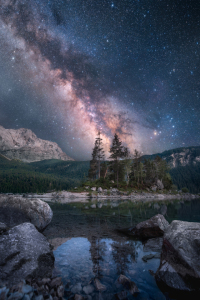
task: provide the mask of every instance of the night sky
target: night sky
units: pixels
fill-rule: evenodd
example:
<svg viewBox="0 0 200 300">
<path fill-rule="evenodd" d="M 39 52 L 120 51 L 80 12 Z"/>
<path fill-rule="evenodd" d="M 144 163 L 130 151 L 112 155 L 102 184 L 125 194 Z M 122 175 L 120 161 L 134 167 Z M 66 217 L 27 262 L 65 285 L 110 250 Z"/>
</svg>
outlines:
<svg viewBox="0 0 200 300">
<path fill-rule="evenodd" d="M 200 37 L 200 1 L 187 0 L 122 0 L 118 1 L 92 0 L 0 0 L 0 124 L 6 128 L 29 128 L 40 138 L 55 141 L 70 156 L 78 160 L 89 160 L 97 131 L 101 130 L 105 149 L 109 149 L 114 133 L 118 133 L 122 141 L 133 151 L 135 148 L 146 154 L 151 154 L 174 148 L 200 145 Z"/>
</svg>

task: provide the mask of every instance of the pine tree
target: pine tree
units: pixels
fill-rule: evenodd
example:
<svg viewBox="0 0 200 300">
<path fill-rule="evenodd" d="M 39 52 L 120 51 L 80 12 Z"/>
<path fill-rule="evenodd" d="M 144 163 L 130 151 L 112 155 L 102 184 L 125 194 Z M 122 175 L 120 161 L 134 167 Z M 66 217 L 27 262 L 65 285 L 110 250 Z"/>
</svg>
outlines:
<svg viewBox="0 0 200 300">
<path fill-rule="evenodd" d="M 119 138 L 117 134 L 115 133 L 112 143 L 112 145 L 109 152 L 111 153 L 110 158 L 113 160 L 114 164 L 114 169 L 116 169 L 117 179 L 117 186 L 118 188 L 119 171 L 119 160 L 123 158 L 124 156 L 124 146 L 123 148 L 122 143 Z"/>
<path fill-rule="evenodd" d="M 141 177 L 141 173 L 142 171 L 141 169 L 142 165 L 141 167 L 140 161 L 141 153 L 135 149 L 134 154 L 133 170 L 133 175 L 135 180 L 137 184 L 138 185 L 139 185 Z"/>
<path fill-rule="evenodd" d="M 90 168 L 88 173 L 88 177 L 91 179 L 96 179 L 96 175 L 99 179 L 101 175 L 101 161 L 104 160 L 105 155 L 104 154 L 103 145 L 100 131 L 99 130 L 97 138 L 95 139 L 95 143 L 92 154 L 92 159 L 90 162 Z"/>
<path fill-rule="evenodd" d="M 124 147 L 124 158 L 123 162 L 125 171 L 126 181 L 128 185 L 129 183 L 130 178 L 129 178 L 131 171 L 132 160 L 129 149 L 126 147 Z"/>
<path fill-rule="evenodd" d="M 100 175 L 101 169 L 101 161 L 104 160 L 105 156 L 103 148 L 103 145 L 101 136 L 101 132 L 99 130 L 98 135 L 96 139 L 97 147 L 97 152 L 98 168 L 98 178 L 100 178 L 101 174 Z"/>
<path fill-rule="evenodd" d="M 88 172 L 88 176 L 91 180 L 95 180 L 96 179 L 98 164 L 97 158 L 98 148 L 98 143 L 96 140 L 95 143 L 92 153 L 92 160 L 90 162 L 90 167 Z"/>
</svg>

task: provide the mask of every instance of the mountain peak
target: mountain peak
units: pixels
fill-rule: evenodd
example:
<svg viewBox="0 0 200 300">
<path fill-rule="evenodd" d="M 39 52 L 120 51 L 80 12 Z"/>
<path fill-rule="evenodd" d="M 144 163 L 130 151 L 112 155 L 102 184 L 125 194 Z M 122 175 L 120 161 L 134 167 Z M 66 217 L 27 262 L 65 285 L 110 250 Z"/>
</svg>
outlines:
<svg viewBox="0 0 200 300">
<path fill-rule="evenodd" d="M 43 140 L 39 138 L 29 129 L 24 128 L 16 129 L 6 129 L 0 125 L 0 153 L 6 157 L 10 159 L 18 159 L 28 163 L 38 161 L 49 159 L 58 159 L 67 161 L 70 160 L 74 160 L 64 153 L 58 145 L 54 142 Z"/>
</svg>

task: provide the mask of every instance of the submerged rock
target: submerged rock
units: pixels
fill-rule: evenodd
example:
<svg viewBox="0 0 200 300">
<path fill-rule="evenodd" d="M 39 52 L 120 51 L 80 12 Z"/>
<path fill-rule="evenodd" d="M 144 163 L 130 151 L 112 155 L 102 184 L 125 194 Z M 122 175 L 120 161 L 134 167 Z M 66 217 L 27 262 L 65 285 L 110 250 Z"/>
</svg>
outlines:
<svg viewBox="0 0 200 300">
<path fill-rule="evenodd" d="M 174 291 L 191 292 L 196 292 L 200 293 L 200 227 L 200 223 L 194 223 L 179 221 L 173 221 L 170 225 L 165 233 L 163 243 L 160 266 L 156 273 L 156 278 L 158 285 L 165 289 L 165 288 L 170 289 Z"/>
<path fill-rule="evenodd" d="M 151 259 L 155 258 L 159 259 L 160 258 L 160 254 L 158 253 L 155 254 L 151 253 L 150 254 L 143 256 L 142 259 L 145 263 L 146 262 Z"/>
<path fill-rule="evenodd" d="M 169 224 L 166 220 L 163 215 L 159 214 L 153 217 L 148 220 L 142 222 L 138 224 L 134 227 L 122 230 L 121 231 L 133 236 L 143 239 L 153 238 L 157 237 L 162 236 L 167 228 L 168 228 Z"/>
<path fill-rule="evenodd" d="M 73 299 L 76 300 L 84 300 L 85 299 L 82 295 L 76 294 L 75 295 Z"/>
<path fill-rule="evenodd" d="M 0 195 L 0 218 L 1 222 L 5 223 L 7 227 L 12 227 L 21 224 L 25 222 L 29 222 L 33 224 L 40 232 L 52 221 L 53 213 L 49 205 L 45 202 L 41 200 L 36 198 L 32 199 L 29 199 L 21 197 L 15 197 L 11 195 Z"/>
<path fill-rule="evenodd" d="M 121 274 L 117 280 L 117 284 L 120 284 L 124 286 L 122 287 L 124 287 L 133 295 L 139 292 L 138 288 L 137 288 L 136 284 L 127 277 L 126 276 Z"/>
<path fill-rule="evenodd" d="M 101 292 L 102 292 L 106 290 L 106 286 L 101 283 L 99 279 L 95 278 L 94 280 L 94 284 L 97 290 Z"/>
<path fill-rule="evenodd" d="M 87 294 L 92 294 L 94 290 L 94 289 L 93 285 L 89 284 L 89 285 L 83 287 L 83 291 L 85 292 L 85 294 L 89 295 Z"/>
<path fill-rule="evenodd" d="M 6 235 L 0 235 L 0 275 L 1 281 L 10 284 L 17 283 L 23 279 L 27 278 L 28 276 L 40 278 L 52 276 L 51 275 L 54 264 L 54 257 L 52 252 L 51 247 L 47 240 L 42 234 L 38 232 L 34 225 L 30 223 L 24 223 L 14 227 L 7 232 Z"/>
</svg>

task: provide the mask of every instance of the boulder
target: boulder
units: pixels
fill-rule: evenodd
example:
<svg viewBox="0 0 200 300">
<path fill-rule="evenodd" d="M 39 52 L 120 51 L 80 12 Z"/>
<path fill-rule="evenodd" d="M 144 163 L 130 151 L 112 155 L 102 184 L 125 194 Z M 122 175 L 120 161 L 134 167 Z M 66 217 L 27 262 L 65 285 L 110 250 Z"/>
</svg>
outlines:
<svg viewBox="0 0 200 300">
<path fill-rule="evenodd" d="M 96 191 L 96 187 L 92 187 L 91 189 L 92 191 Z"/>
<path fill-rule="evenodd" d="M 156 279 L 159 286 L 164 289 L 170 290 L 173 292 L 181 292 L 185 293 L 190 292 L 200 293 L 200 223 L 196 223 L 180 221 L 174 220 L 167 229 L 164 235 L 161 257 L 160 265 L 156 273 Z"/>
<path fill-rule="evenodd" d="M 100 187 L 99 186 L 97 191 L 101 193 L 101 192 L 104 190 Z"/>
<path fill-rule="evenodd" d="M 158 179 L 157 182 L 157 186 L 159 190 L 165 189 L 164 188 L 164 186 L 161 180 Z"/>
<path fill-rule="evenodd" d="M 25 222 L 29 222 L 35 225 L 38 230 L 41 231 L 52 221 L 53 213 L 49 205 L 45 202 L 41 200 L 36 198 L 32 199 L 29 199 L 21 197 L 16 197 L 9 195 L 0 195 L 0 220 L 7 225 L 5 226 L 12 227 L 18 225 Z"/>
<path fill-rule="evenodd" d="M 54 263 L 54 258 L 51 246 L 47 240 L 42 234 L 38 232 L 34 225 L 30 223 L 24 223 L 14 227 L 7 232 L 6 235 L 0 235 L 0 276 L 2 283 L 15 284 L 28 277 L 42 278 L 51 276 Z"/>
<path fill-rule="evenodd" d="M 122 231 L 132 236 L 137 237 L 143 239 L 153 238 L 161 236 L 163 236 L 164 233 L 167 228 L 168 228 L 169 224 L 166 220 L 163 215 L 159 214 L 156 215 L 148 220 L 142 222 L 133 227 L 123 230 Z"/>
</svg>

